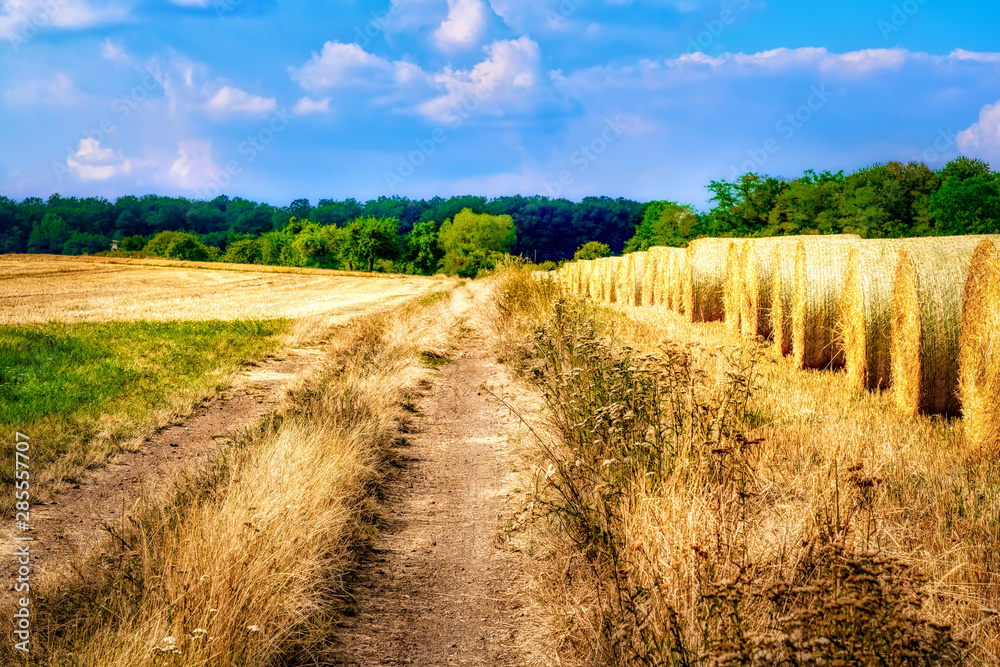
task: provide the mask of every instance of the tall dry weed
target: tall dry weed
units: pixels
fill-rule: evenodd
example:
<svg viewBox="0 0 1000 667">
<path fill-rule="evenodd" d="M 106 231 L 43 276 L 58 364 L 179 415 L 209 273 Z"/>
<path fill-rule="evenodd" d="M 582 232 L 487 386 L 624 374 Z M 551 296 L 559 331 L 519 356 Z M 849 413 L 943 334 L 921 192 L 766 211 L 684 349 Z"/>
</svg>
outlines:
<svg viewBox="0 0 1000 667">
<path fill-rule="evenodd" d="M 806 476 L 816 479 L 816 488 L 782 488 L 783 466 L 774 467 L 783 454 L 759 436 L 774 419 L 764 408 L 765 349 L 762 342 L 712 348 L 697 344 L 666 343 L 634 350 L 628 318 L 585 302 L 554 300 L 548 319 L 533 329 L 532 347 L 525 349 L 520 367 L 544 395 L 552 429 L 539 435 L 540 470 L 534 497 L 534 514 L 549 526 L 552 549 L 537 575 L 536 597 L 544 623 L 538 639 L 550 647 L 551 664 L 600 665 L 897 665 L 962 664 L 969 650 L 933 609 L 939 589 L 917 566 L 879 548 L 879 502 L 885 491 L 881 477 L 861 464 L 845 469 L 815 465 Z"/>
</svg>

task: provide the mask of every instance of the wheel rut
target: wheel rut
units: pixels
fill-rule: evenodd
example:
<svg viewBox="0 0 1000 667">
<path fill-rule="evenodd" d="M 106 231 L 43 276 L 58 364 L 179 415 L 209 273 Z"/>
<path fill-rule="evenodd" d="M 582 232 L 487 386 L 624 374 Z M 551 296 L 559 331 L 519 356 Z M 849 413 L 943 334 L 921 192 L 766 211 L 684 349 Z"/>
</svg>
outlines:
<svg viewBox="0 0 1000 667">
<path fill-rule="evenodd" d="M 332 665 L 468 665 L 517 666 L 525 664 L 518 650 L 523 570 L 519 555 L 496 546 L 497 526 L 506 504 L 512 502 L 512 472 L 516 464 L 510 449 L 509 433 L 517 420 L 488 393 L 504 383 L 503 369 L 492 361 L 480 337 L 467 333 L 454 360 L 440 369 L 440 376 L 420 402 L 412 433 L 397 452 L 400 467 L 385 485 L 385 527 L 370 554 L 362 564 L 355 588 L 357 614 L 342 621 Z"/>
</svg>

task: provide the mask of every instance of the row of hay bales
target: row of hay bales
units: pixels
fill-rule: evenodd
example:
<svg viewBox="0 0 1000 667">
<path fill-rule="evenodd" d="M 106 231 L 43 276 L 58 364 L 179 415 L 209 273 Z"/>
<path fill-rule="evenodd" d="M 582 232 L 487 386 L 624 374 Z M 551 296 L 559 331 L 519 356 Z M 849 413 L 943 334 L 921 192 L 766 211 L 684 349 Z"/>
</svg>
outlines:
<svg viewBox="0 0 1000 667">
<path fill-rule="evenodd" d="M 556 273 L 566 293 L 587 296 L 595 301 L 631 306 L 663 306 L 692 322 L 722 322 L 735 332 L 772 340 L 775 348 L 803 369 L 846 369 L 849 385 L 856 390 L 892 390 L 898 407 L 908 414 L 965 415 L 967 436 L 978 447 L 1000 447 L 1000 235 L 887 240 L 865 240 L 853 235 L 834 236 L 797 236 L 756 239 L 698 239 L 686 249 L 654 247 L 645 252 L 567 264 Z"/>
</svg>

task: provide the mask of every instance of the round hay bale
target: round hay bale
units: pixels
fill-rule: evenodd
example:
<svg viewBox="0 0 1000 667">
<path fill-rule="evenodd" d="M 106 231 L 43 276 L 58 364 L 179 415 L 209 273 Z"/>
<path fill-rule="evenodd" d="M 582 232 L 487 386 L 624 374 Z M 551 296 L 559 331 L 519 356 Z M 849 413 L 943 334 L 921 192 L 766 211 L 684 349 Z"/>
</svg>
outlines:
<svg viewBox="0 0 1000 667">
<path fill-rule="evenodd" d="M 850 248 L 861 242 L 854 240 L 831 239 L 819 241 L 799 241 L 796 246 L 794 265 L 794 291 L 792 301 L 792 349 L 795 366 L 804 369 L 841 368 L 844 364 L 843 342 L 840 335 L 841 313 L 845 271 Z"/>
<path fill-rule="evenodd" d="M 605 258 L 605 267 L 603 297 L 603 301 L 609 304 L 618 302 L 617 286 L 618 280 L 618 270 L 621 258 L 617 257 Z"/>
<path fill-rule="evenodd" d="M 773 250 L 772 264 L 773 268 L 770 318 L 772 334 L 776 350 L 781 354 L 786 356 L 792 353 L 793 346 L 792 325 L 792 303 L 794 295 L 794 289 L 795 245 L 776 245 Z"/>
<path fill-rule="evenodd" d="M 723 298 L 729 249 L 735 242 L 731 239 L 704 238 L 692 241 L 687 249 L 681 281 L 681 290 L 683 301 L 683 313 L 690 322 L 723 321 L 725 314 Z"/>
<path fill-rule="evenodd" d="M 724 321 L 726 327 L 736 333 L 740 332 L 741 319 L 740 315 L 741 287 L 742 280 L 739 274 L 739 267 L 741 263 L 741 258 L 746 246 L 746 241 L 733 241 L 728 247 L 725 268 L 725 277 L 723 287 L 723 299 Z"/>
<path fill-rule="evenodd" d="M 591 300 L 598 302 L 602 301 L 603 278 L 603 266 L 600 259 L 596 259 L 592 261 L 588 294 Z"/>
<path fill-rule="evenodd" d="M 593 269 L 593 260 L 582 260 L 578 262 L 579 266 L 579 272 L 578 295 L 582 297 L 586 297 L 590 295 L 590 285 Z"/>
<path fill-rule="evenodd" d="M 848 385 L 854 391 L 870 390 L 875 392 L 891 387 L 891 355 L 892 327 L 891 318 L 894 280 L 900 251 L 904 246 L 940 242 L 934 238 L 915 239 L 883 239 L 866 241 L 851 248 L 845 273 L 841 323 L 841 331 Z"/>
<path fill-rule="evenodd" d="M 629 306 L 637 306 L 642 305 L 642 282 L 647 252 L 634 252 L 621 257 L 618 268 L 618 303 Z"/>
<path fill-rule="evenodd" d="M 891 363 L 895 401 L 901 411 L 909 415 L 920 413 L 950 415 L 959 415 L 959 364 L 962 318 L 962 300 L 973 253 L 982 240 L 993 240 L 1000 237 L 947 237 L 934 242 L 901 248 L 894 280 L 891 318 L 892 328 Z"/>
<path fill-rule="evenodd" d="M 671 309 L 675 312 L 682 315 L 686 315 L 685 304 L 684 302 L 686 290 L 684 288 L 684 276 L 688 274 L 689 269 L 687 268 L 688 258 L 686 249 L 679 249 L 673 253 L 670 275 L 670 299 Z"/>
<path fill-rule="evenodd" d="M 658 286 L 668 258 L 665 247 L 655 246 L 647 249 L 642 281 L 642 294 L 641 305 L 646 306 L 657 305 Z"/>
<path fill-rule="evenodd" d="M 1000 353 L 1000 241 L 987 239 L 980 242 L 973 254 L 963 292 L 961 342 L 959 364 L 959 387 L 966 443 L 971 452 L 995 457 L 1000 449 L 1000 365 L 997 358 Z"/>
<path fill-rule="evenodd" d="M 775 255 L 774 249 L 779 246 L 783 246 L 792 254 L 799 241 L 806 243 L 828 240 L 862 240 L 856 235 L 822 235 L 820 236 L 784 236 L 748 239 L 744 243 L 743 251 L 740 256 L 740 266 L 738 270 L 741 278 L 739 285 L 740 316 L 741 330 L 744 335 L 772 338 L 774 334 L 771 314 L 774 289 Z"/>
</svg>

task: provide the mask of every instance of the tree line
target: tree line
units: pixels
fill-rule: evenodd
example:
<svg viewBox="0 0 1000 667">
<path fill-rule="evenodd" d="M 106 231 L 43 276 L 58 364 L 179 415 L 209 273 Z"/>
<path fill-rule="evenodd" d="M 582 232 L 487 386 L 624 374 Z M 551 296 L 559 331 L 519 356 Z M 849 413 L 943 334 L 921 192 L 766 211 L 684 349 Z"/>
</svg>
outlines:
<svg viewBox="0 0 1000 667">
<path fill-rule="evenodd" d="M 124 196 L 113 202 L 100 198 L 28 198 L 19 202 L 0 196 L 0 253 L 94 254 L 109 251 L 113 243 L 123 252 L 176 258 L 424 274 L 443 272 L 471 277 L 488 270 L 508 253 L 541 263 L 643 250 L 654 245 L 683 247 L 693 238 L 855 233 L 865 238 L 1000 233 L 1000 176 L 982 161 L 962 157 L 935 172 L 922 162 L 877 164 L 849 174 L 807 171 L 799 178 L 787 179 L 749 173 L 733 181 L 710 181 L 712 207 L 707 213 L 674 201 L 639 202 L 622 198 L 588 197 L 579 202 L 538 196 L 488 198 L 473 196 L 417 200 L 383 197 L 362 203 L 355 200 L 296 200 L 284 208 L 223 195 L 209 202 L 158 196 Z"/>
</svg>

